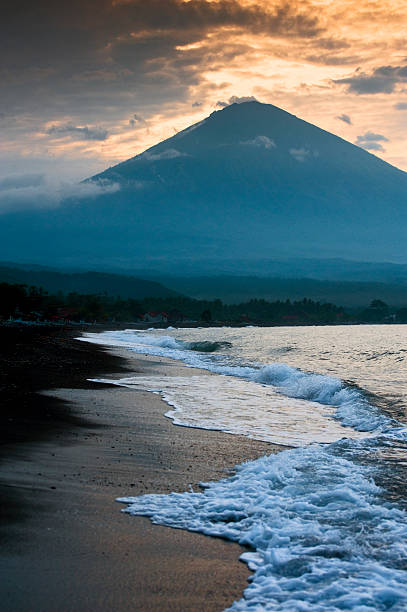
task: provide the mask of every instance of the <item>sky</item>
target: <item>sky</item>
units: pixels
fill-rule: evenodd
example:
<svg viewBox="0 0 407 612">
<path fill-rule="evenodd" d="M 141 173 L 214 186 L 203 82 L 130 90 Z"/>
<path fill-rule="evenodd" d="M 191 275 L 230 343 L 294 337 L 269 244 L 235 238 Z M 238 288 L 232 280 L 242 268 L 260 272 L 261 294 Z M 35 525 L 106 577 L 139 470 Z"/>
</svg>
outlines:
<svg viewBox="0 0 407 612">
<path fill-rule="evenodd" d="M 0 190 L 27 189 L 40 196 L 43 185 L 53 185 L 55 199 L 73 191 L 75 183 L 140 152 L 231 103 L 253 98 L 279 107 L 364 148 L 407 172 L 407 3 L 403 0 L 256 0 L 71 0 L 67 2 L 14 0 L 3 5 L 0 23 Z"/>
</svg>

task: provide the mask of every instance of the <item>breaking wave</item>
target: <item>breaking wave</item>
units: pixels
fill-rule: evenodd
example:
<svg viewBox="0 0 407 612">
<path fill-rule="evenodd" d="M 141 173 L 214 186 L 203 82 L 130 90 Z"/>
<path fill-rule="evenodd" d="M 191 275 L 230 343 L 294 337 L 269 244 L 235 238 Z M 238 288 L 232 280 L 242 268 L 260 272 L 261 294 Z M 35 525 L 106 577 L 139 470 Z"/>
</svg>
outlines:
<svg viewBox="0 0 407 612">
<path fill-rule="evenodd" d="M 344 426 L 351 427 L 359 431 L 374 432 L 387 431 L 395 426 L 395 422 L 381 413 L 379 409 L 371 404 L 362 390 L 346 383 L 338 378 L 304 371 L 283 363 L 264 365 L 253 362 L 238 364 L 226 355 L 218 353 L 212 356 L 207 353 L 215 353 L 221 349 L 227 349 L 233 345 L 229 342 L 188 342 L 169 336 L 160 336 L 129 330 L 125 332 L 108 332 L 101 334 L 89 334 L 82 339 L 114 346 L 123 346 L 137 353 L 144 353 L 172 358 L 183 362 L 189 366 L 207 370 L 213 373 L 241 378 L 261 384 L 271 385 L 280 393 L 288 397 L 307 400 L 330 406 L 336 407 L 334 418 L 338 419 Z"/>
<path fill-rule="evenodd" d="M 308 373 L 284 364 L 272 364 L 263 367 L 255 377 L 256 381 L 274 385 L 283 393 L 289 397 L 299 398 L 337 407 L 335 418 L 339 419 L 345 425 L 361 431 L 381 431 L 386 430 L 394 426 L 394 422 L 380 413 L 379 409 L 371 404 L 361 390 L 353 386 L 348 385 L 343 381 L 337 378 L 312 373 Z"/>
<path fill-rule="evenodd" d="M 218 351 L 218 350 L 230 348 L 233 345 L 229 342 L 220 342 L 203 341 L 199 342 L 189 342 L 185 343 L 187 349 L 194 351 L 208 353 Z"/>
<path fill-rule="evenodd" d="M 107 332 L 101 336 L 107 335 L 103 344 L 111 344 L 115 346 L 123 346 L 137 351 L 137 347 L 142 347 L 142 352 L 146 352 L 146 348 L 150 347 L 151 354 L 167 355 L 177 359 L 177 353 L 173 354 L 172 350 L 178 352 L 179 359 L 183 351 L 191 351 L 209 353 L 224 349 L 230 348 L 232 344 L 226 341 L 195 341 L 189 342 L 177 339 L 171 336 L 159 336 L 147 335 L 135 330 L 127 330 L 123 332 Z M 169 354 L 164 351 L 167 349 L 171 351 Z M 89 337 L 95 334 L 88 334 Z"/>
</svg>

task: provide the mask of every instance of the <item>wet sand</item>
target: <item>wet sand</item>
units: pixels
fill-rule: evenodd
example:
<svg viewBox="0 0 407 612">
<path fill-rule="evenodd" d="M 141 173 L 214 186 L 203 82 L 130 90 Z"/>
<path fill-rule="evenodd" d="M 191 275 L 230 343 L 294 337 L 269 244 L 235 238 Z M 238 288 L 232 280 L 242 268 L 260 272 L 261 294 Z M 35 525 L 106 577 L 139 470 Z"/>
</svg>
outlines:
<svg viewBox="0 0 407 612">
<path fill-rule="evenodd" d="M 152 525 L 148 519 L 120 513 L 121 506 L 114 499 L 119 496 L 184 491 L 200 482 L 220 478 L 237 463 L 279 450 L 277 446 L 223 433 L 174 426 L 164 415 L 168 407 L 158 396 L 144 391 L 88 383 L 66 366 L 66 384 L 62 388 L 34 394 L 39 405 L 63 407 L 64 421 L 54 428 L 52 416 L 46 434 L 25 438 L 16 445 L 14 438 L 6 440 L 0 465 L 2 491 L 7 504 L 1 529 L 2 543 L 0 561 L 2 580 L 0 588 L 1 609 L 9 611 L 128 610 L 221 611 L 242 596 L 250 571 L 237 559 L 243 550 L 235 544 L 193 533 Z M 85 376 L 116 376 L 159 373 L 169 375 L 194 373 L 189 369 L 169 360 L 136 356 L 125 361 L 123 351 L 106 352 L 97 347 L 73 340 L 65 333 L 64 345 L 88 359 Z"/>
</svg>

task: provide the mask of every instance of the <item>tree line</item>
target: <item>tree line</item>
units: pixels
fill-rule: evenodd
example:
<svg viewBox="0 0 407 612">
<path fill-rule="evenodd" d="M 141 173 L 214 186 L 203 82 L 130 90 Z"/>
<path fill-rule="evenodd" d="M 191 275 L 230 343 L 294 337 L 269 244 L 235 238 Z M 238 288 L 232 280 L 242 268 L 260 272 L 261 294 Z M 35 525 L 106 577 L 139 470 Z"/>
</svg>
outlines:
<svg viewBox="0 0 407 612">
<path fill-rule="evenodd" d="M 148 312 L 152 316 L 162 314 L 168 322 L 192 321 L 237 323 L 239 324 L 262 323 L 286 325 L 295 324 L 318 324 L 364 322 L 407 322 L 407 308 L 392 309 L 380 300 L 374 300 L 365 308 L 357 312 L 347 312 L 344 308 L 328 303 L 323 303 L 305 298 L 299 301 L 281 300 L 270 302 L 264 299 L 255 299 L 239 304 L 225 304 L 220 300 L 199 300 L 183 296 L 144 298 L 140 300 L 129 298 L 113 297 L 106 294 L 83 294 L 74 292 L 50 294 L 41 288 L 19 284 L 0 283 L 0 315 L 2 319 L 17 318 L 42 321 L 109 322 L 141 322 Z"/>
</svg>

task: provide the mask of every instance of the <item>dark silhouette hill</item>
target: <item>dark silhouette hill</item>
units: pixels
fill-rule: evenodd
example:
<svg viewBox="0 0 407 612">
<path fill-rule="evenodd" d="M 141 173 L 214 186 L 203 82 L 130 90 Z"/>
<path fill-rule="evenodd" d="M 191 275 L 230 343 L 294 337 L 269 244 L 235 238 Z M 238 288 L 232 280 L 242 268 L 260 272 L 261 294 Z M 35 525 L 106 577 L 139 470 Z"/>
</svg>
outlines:
<svg viewBox="0 0 407 612">
<path fill-rule="evenodd" d="M 136 278 L 132 276 L 94 272 L 74 273 L 65 273 L 50 269 L 29 269 L 0 266 L 0 282 L 15 283 L 41 287 L 52 294 L 60 291 L 64 293 L 99 294 L 106 294 L 114 297 L 119 296 L 124 299 L 128 298 L 141 299 L 148 297 L 161 298 L 174 297 L 180 294 L 164 286 L 158 282 Z"/>
<path fill-rule="evenodd" d="M 165 277 L 165 284 L 183 294 L 196 299 L 211 300 L 219 298 L 228 304 L 242 303 L 250 299 L 264 299 L 272 302 L 278 300 L 301 300 L 305 297 L 312 300 L 323 303 L 332 303 L 349 308 L 365 307 L 377 298 L 394 307 L 407 306 L 407 285 L 378 282 L 342 281 L 319 280 L 307 278 L 263 278 L 248 276 L 209 276 L 205 277 Z"/>
<path fill-rule="evenodd" d="M 280 300 L 300 300 L 306 298 L 323 303 L 332 303 L 350 308 L 365 307 L 374 299 L 380 299 L 392 306 L 407 306 L 407 281 L 402 282 L 350 281 L 339 280 L 333 281 L 308 278 L 297 278 L 238 276 L 225 275 L 221 276 L 179 277 L 167 275 L 157 276 L 155 280 L 146 280 L 134 275 L 104 273 L 92 271 L 86 272 L 65 272 L 48 267 L 11 264 L 7 265 L 0 263 L 0 282 L 24 284 L 28 286 L 42 287 L 51 294 L 59 292 L 65 293 L 95 294 L 140 300 L 147 298 L 173 298 L 185 296 L 196 299 L 209 300 L 220 299 L 227 304 L 243 303 L 251 299 Z"/>
<path fill-rule="evenodd" d="M 166 267 L 178 273 L 186 265 L 205 271 L 209 262 L 221 271 L 239 259 L 244 274 L 246 261 L 252 273 L 257 261 L 278 257 L 339 258 L 369 261 L 407 261 L 407 174 L 365 151 L 274 106 L 253 102 L 230 106 L 136 156 L 88 180 L 101 185 L 115 183 L 120 189 L 91 200 L 67 200 L 57 209 L 3 215 L 0 233 L 0 255 L 2 259 L 57 265 L 94 265 L 155 268 Z"/>
</svg>

